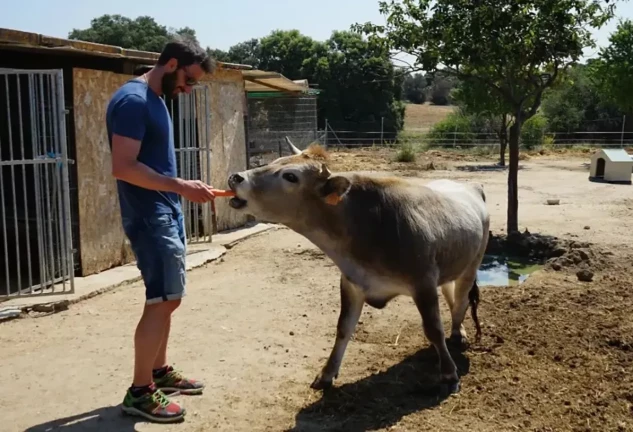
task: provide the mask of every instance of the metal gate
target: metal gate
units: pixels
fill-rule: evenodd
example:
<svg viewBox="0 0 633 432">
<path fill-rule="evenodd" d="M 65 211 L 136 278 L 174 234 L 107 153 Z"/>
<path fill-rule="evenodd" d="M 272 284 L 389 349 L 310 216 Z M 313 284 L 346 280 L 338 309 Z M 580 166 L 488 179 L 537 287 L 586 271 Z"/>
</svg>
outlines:
<svg viewBox="0 0 633 432">
<path fill-rule="evenodd" d="M 66 135 L 66 114 L 62 70 L 30 70 L 0 69 L 0 248 L 3 258 L 0 262 L 0 297 L 74 293 L 74 274 L 69 181 L 69 176 Z"/>
<path fill-rule="evenodd" d="M 178 172 L 179 177 L 186 180 L 201 180 L 211 185 L 211 149 L 210 144 L 211 128 L 209 88 L 205 85 L 196 85 L 190 94 L 182 94 L 175 100 L 171 99 L 169 104 L 174 127 L 174 132 Z M 215 230 L 213 202 L 201 204 L 191 202 L 182 197 L 181 201 L 183 213 L 185 218 L 185 226 L 188 243 L 212 242 L 212 234 Z"/>
</svg>

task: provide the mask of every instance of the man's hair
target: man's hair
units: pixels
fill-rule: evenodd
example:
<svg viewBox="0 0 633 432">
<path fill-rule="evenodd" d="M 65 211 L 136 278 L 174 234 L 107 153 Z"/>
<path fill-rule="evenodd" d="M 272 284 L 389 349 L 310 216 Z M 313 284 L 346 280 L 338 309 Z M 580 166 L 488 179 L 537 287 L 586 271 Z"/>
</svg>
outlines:
<svg viewBox="0 0 633 432">
<path fill-rule="evenodd" d="M 214 61 L 202 47 L 195 41 L 186 37 L 176 36 L 169 42 L 164 47 L 158 59 L 157 64 L 161 66 L 165 65 L 169 60 L 173 58 L 177 60 L 179 68 L 195 64 L 199 64 L 203 70 L 207 73 L 213 72 L 216 66 Z"/>
</svg>

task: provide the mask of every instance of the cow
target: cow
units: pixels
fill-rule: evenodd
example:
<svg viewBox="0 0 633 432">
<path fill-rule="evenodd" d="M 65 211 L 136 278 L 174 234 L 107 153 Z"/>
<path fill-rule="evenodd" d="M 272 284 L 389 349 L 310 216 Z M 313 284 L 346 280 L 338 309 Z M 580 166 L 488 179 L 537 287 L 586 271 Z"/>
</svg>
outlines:
<svg viewBox="0 0 633 432">
<path fill-rule="evenodd" d="M 462 323 L 470 303 L 479 341 L 481 330 L 476 312 L 479 295 L 476 274 L 484 255 L 488 241 L 490 220 L 482 185 L 458 182 L 444 179 L 426 182 L 418 178 L 390 176 L 385 174 L 354 172 L 332 174 L 326 164 L 329 155 L 324 148 L 313 144 L 302 152 L 286 137 L 292 155 L 283 156 L 264 166 L 229 174 L 228 187 L 236 194 L 228 203 L 234 210 L 247 213 L 260 221 L 283 225 L 305 237 L 327 255 L 340 270 L 340 309 L 335 342 L 329 358 L 311 385 L 312 389 L 322 390 L 331 387 L 338 374 L 346 348 L 359 320 L 364 304 L 381 310 L 394 298 L 402 295 L 411 296 L 422 318 L 424 335 L 438 352 L 440 370 L 439 383 L 451 393 L 459 390 L 459 378 L 456 366 L 449 352 L 440 315 L 439 294 L 440 289 L 451 312 L 452 328 L 448 343 L 466 347 L 469 341 Z"/>
</svg>

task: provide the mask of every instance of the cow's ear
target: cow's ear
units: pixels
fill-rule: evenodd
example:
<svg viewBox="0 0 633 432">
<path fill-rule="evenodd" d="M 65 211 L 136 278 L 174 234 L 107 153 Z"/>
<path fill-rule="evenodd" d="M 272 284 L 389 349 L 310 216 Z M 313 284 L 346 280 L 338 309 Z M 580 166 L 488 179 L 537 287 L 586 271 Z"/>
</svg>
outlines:
<svg viewBox="0 0 633 432">
<path fill-rule="evenodd" d="M 351 186 L 351 182 L 347 178 L 340 176 L 335 176 L 329 178 L 321 188 L 321 195 L 326 203 L 330 205 L 336 205 L 342 200 L 344 195 L 348 192 Z"/>
</svg>

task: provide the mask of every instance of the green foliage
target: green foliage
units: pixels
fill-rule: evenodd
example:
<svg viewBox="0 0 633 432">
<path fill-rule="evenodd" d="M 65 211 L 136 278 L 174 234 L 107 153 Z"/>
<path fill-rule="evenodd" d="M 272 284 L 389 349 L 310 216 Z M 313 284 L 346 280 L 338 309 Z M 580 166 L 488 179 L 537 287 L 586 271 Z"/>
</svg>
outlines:
<svg viewBox="0 0 633 432">
<path fill-rule="evenodd" d="M 260 40 L 260 59 L 259 68 L 265 70 L 278 72 L 291 79 L 301 79 L 310 78 L 314 73 L 318 58 L 324 54 L 326 50 L 322 43 L 317 42 L 308 36 L 302 34 L 297 30 L 276 30 Z"/>
<path fill-rule="evenodd" d="M 395 157 L 395 162 L 403 162 L 407 163 L 414 162 L 416 157 L 415 151 L 413 145 L 409 143 L 403 143 L 398 150 Z"/>
<path fill-rule="evenodd" d="M 253 38 L 237 44 L 231 47 L 227 52 L 220 50 L 207 48 L 207 50 L 213 57 L 219 61 L 229 63 L 236 63 L 249 65 L 259 69 L 261 58 L 261 51 L 260 40 Z"/>
<path fill-rule="evenodd" d="M 524 148 L 529 149 L 533 149 L 543 145 L 546 131 L 547 129 L 547 119 L 542 114 L 538 113 L 526 121 L 523 126 L 521 133 L 521 143 Z"/>
<path fill-rule="evenodd" d="M 427 142 L 431 145 L 450 147 L 454 145 L 467 144 L 475 142 L 478 134 L 487 132 L 484 122 L 478 116 L 465 114 L 463 111 L 455 111 L 446 116 L 442 121 L 435 123 L 427 135 Z"/>
<path fill-rule="evenodd" d="M 427 80 L 423 74 L 418 73 L 416 74 L 408 74 L 404 80 L 403 90 L 404 98 L 408 101 L 415 104 L 423 104 L 426 100 L 426 96 Z"/>
<path fill-rule="evenodd" d="M 591 78 L 591 66 L 583 65 L 577 65 L 568 69 L 558 84 L 547 91 L 544 95 L 542 106 L 542 113 L 548 118 L 548 131 L 557 133 L 578 132 L 611 132 L 621 130 L 623 113 L 600 88 L 600 83 Z"/>
<path fill-rule="evenodd" d="M 360 130 L 367 129 L 375 131 L 384 116 L 384 131 L 389 132 L 397 132 L 403 128 L 405 106 L 402 102 L 402 77 L 396 71 L 389 58 L 389 53 L 382 45 L 370 42 L 355 33 L 336 31 L 325 44 L 327 50 L 316 62 L 315 73 L 311 80 L 316 83 L 323 92 L 319 101 L 320 115 L 327 119 L 335 128 L 344 128 Z"/>
<path fill-rule="evenodd" d="M 436 73 L 432 80 L 432 83 L 429 90 L 429 99 L 433 104 L 443 106 L 453 104 L 452 95 L 452 91 L 459 81 L 455 77 L 441 73 Z"/>
<path fill-rule="evenodd" d="M 370 40 L 383 44 L 391 50 L 414 56 L 414 67 L 434 73 L 440 64 L 446 66 L 442 70 L 464 80 L 475 80 L 489 87 L 499 102 L 510 107 L 514 122 L 509 135 L 510 154 L 508 178 L 508 212 L 507 233 L 518 231 L 518 181 L 519 139 L 523 122 L 536 114 L 544 91 L 556 81 L 559 73 L 567 64 L 575 62 L 583 55 L 584 48 L 596 46 L 591 36 L 592 28 L 600 27 L 613 16 L 613 2 L 593 0 L 488 0 L 470 1 L 462 0 L 392 0 L 379 2 L 380 12 L 387 16 L 385 25 L 364 24 L 354 26 L 369 36 Z M 550 76 L 544 77 L 546 71 Z"/>
<path fill-rule="evenodd" d="M 188 27 L 177 29 L 171 29 L 159 24 L 150 16 L 140 16 L 133 20 L 118 14 L 111 15 L 105 14 L 92 20 L 89 29 L 73 29 L 67 38 L 71 39 L 118 46 L 123 48 L 154 52 L 160 52 L 168 41 L 176 35 L 193 39 L 197 41 L 195 31 Z"/>
<path fill-rule="evenodd" d="M 633 114 L 633 21 L 629 20 L 623 20 L 618 26 L 616 30 L 610 37 L 610 45 L 605 48 L 601 49 L 599 58 L 591 64 L 592 75 L 602 90 L 609 99 L 617 104 L 621 110 Z"/>
</svg>

